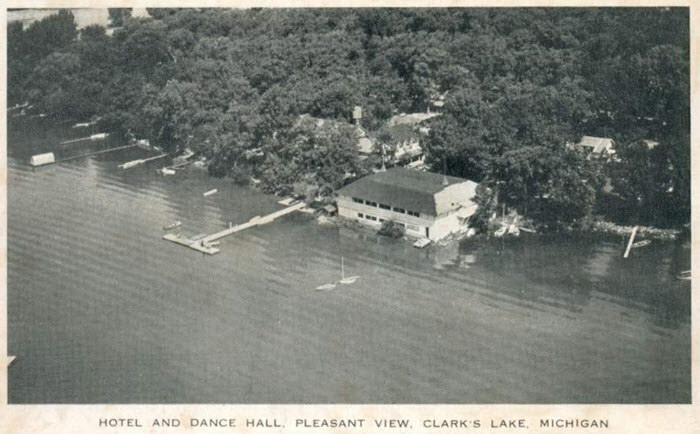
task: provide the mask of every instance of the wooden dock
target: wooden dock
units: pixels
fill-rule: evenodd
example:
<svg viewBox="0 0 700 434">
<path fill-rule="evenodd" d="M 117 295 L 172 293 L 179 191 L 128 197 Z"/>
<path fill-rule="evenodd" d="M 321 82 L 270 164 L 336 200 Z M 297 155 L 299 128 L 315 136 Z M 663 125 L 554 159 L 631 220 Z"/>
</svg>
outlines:
<svg viewBox="0 0 700 434">
<path fill-rule="evenodd" d="M 220 252 L 220 249 L 212 246 L 211 244 L 222 238 L 252 227 L 258 226 L 272 222 L 277 218 L 301 209 L 306 203 L 300 202 L 275 212 L 263 217 L 257 216 L 244 223 L 225 229 L 221 231 L 201 238 L 195 237 L 196 239 L 181 236 L 181 235 L 169 233 L 163 236 L 163 239 L 188 247 L 200 252 L 212 255 Z"/>
</svg>

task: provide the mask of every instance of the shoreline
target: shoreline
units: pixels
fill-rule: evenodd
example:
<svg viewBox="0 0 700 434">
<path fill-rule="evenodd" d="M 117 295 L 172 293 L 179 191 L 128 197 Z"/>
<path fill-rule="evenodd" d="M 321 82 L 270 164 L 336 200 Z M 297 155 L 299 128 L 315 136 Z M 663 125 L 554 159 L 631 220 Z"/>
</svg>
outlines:
<svg viewBox="0 0 700 434">
<path fill-rule="evenodd" d="M 637 236 L 644 239 L 667 241 L 672 241 L 680 238 L 682 231 L 677 229 L 664 229 L 647 226 L 638 225 Z M 634 226 L 628 226 L 618 225 L 612 222 L 602 221 L 593 224 L 589 231 L 595 233 L 609 234 L 623 236 L 628 236 L 632 233 Z M 585 231 L 587 230 L 579 229 L 579 231 Z"/>
</svg>

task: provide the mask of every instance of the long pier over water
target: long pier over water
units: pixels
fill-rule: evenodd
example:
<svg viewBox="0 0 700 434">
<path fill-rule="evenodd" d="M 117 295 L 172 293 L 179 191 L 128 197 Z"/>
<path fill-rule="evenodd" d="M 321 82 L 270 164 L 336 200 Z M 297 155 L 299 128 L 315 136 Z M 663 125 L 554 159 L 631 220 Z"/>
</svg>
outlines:
<svg viewBox="0 0 700 434">
<path fill-rule="evenodd" d="M 177 234 L 171 233 L 164 235 L 163 239 L 188 247 L 200 252 L 213 255 L 221 251 L 210 244 L 234 233 L 253 227 L 269 223 L 279 217 L 301 209 L 305 206 L 305 202 L 300 202 L 283 209 L 262 217 L 258 216 L 254 217 L 247 222 L 231 227 L 210 235 L 195 239 L 181 236 Z"/>
</svg>

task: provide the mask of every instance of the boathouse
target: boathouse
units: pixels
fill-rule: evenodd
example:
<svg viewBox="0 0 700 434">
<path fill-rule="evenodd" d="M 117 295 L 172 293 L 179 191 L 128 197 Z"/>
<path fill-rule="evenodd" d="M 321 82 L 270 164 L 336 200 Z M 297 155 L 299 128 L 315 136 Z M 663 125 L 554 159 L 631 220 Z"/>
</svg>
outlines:
<svg viewBox="0 0 700 434">
<path fill-rule="evenodd" d="M 409 169 L 401 167 L 396 167 L 366 176 L 338 190 L 337 202 L 339 215 L 368 225 L 379 227 L 385 220 L 393 220 L 404 227 L 407 235 L 426 238 L 435 241 L 463 228 L 467 220 L 476 210 L 476 205 L 473 201 L 477 183 L 465 179 Z"/>
</svg>

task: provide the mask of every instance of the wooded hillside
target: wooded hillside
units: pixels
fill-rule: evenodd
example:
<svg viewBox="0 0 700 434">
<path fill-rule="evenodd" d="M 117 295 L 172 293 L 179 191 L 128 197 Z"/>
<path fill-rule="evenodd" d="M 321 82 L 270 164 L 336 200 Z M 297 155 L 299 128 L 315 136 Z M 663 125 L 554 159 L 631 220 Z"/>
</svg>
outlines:
<svg viewBox="0 0 700 434">
<path fill-rule="evenodd" d="M 546 224 L 570 223 L 593 213 L 606 213 L 618 220 L 677 226 L 690 220 L 689 64 L 688 8 L 551 8 L 437 9 L 152 9 L 150 19 L 131 19 L 128 13 L 113 13 L 121 26 L 109 37 L 103 27 L 91 26 L 78 32 L 69 11 L 35 23 L 24 31 L 18 22 L 8 27 L 9 105 L 29 100 L 42 112 L 58 119 L 86 120 L 100 115 L 100 127 L 111 132 L 145 138 L 171 152 L 188 147 L 209 158 L 212 174 L 260 177 L 267 189 L 291 188 L 294 183 L 328 192 L 343 184 L 345 172 L 359 175 L 369 170 L 339 131 L 313 132 L 298 124 L 300 114 L 350 123 L 353 106 L 363 106 L 363 127 L 376 132 L 395 113 L 425 111 L 431 98 L 445 94 L 444 114 L 430 120 L 430 134 L 423 145 L 435 167 L 482 183 L 482 208 L 488 212 L 498 201 Z M 584 135 L 614 138 L 619 161 L 607 164 L 590 160 L 564 144 L 577 142 Z M 601 192 L 606 178 L 610 179 L 613 194 Z M 643 140 L 658 142 L 651 150 Z"/>
</svg>

